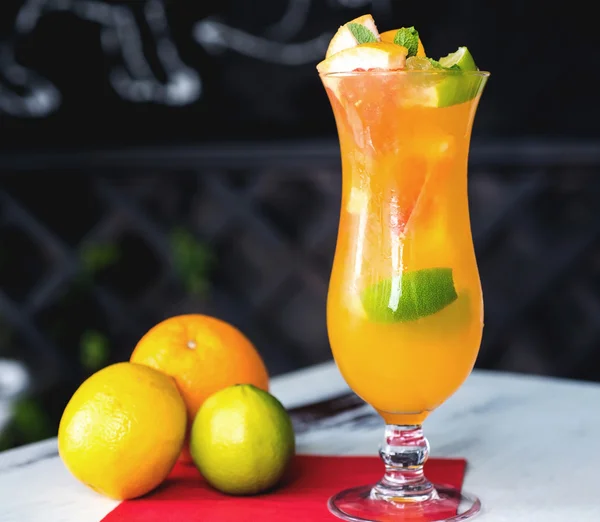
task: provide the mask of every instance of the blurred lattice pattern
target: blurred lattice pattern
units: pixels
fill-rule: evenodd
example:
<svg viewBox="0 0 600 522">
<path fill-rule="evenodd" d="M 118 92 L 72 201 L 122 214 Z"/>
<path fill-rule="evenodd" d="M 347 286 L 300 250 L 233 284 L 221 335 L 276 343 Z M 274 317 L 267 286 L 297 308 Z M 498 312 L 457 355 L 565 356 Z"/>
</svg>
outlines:
<svg viewBox="0 0 600 522">
<path fill-rule="evenodd" d="M 299 146 L 157 150 L 55 155 L 16 155 L 0 159 L 0 354 L 24 359 L 35 373 L 39 387 L 71 386 L 94 367 L 127 358 L 138 338 L 157 321 L 176 313 L 199 312 L 214 314 L 239 326 L 257 344 L 273 374 L 330 359 L 325 322 L 325 298 L 336 233 L 341 183 L 336 144 L 304 144 Z M 562 145 L 478 144 L 473 147 L 470 176 L 472 222 L 485 296 L 487 325 L 478 366 L 600 380 L 600 255 L 600 148 Z"/>
</svg>

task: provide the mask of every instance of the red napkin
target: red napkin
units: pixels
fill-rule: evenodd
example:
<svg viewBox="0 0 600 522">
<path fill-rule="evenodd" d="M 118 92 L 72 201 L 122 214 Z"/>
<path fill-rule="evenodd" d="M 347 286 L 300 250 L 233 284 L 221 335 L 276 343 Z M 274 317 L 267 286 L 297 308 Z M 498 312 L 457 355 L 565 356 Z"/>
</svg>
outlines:
<svg viewBox="0 0 600 522">
<path fill-rule="evenodd" d="M 178 463 L 165 483 L 152 493 L 142 498 L 123 502 L 102 520 L 106 522 L 237 522 L 241 521 L 282 522 L 286 521 L 305 522 L 333 521 L 338 520 L 328 512 L 327 501 L 332 494 L 349 487 L 374 483 L 380 479 L 383 471 L 379 457 L 362 457 L 296 456 L 288 475 L 279 488 L 266 494 L 249 497 L 237 497 L 221 494 L 207 485 L 194 466 Z M 467 462 L 462 459 L 430 459 L 425 468 L 428 478 L 433 482 L 461 489 Z"/>
</svg>

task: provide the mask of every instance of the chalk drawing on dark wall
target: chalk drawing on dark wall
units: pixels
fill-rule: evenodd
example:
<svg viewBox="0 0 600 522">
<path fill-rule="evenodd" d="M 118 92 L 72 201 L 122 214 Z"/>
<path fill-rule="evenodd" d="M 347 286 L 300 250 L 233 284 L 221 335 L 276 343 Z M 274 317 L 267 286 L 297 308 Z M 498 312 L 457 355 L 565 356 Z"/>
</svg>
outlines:
<svg viewBox="0 0 600 522">
<path fill-rule="evenodd" d="M 171 106 L 182 106 L 197 101 L 201 95 L 202 83 L 198 72 L 183 63 L 171 35 L 165 12 L 163 0 L 143 0 L 142 17 L 136 17 L 129 6 L 121 4 L 117 5 L 95 0 L 26 0 L 19 11 L 14 24 L 14 35 L 15 39 L 31 34 L 45 15 L 57 12 L 68 12 L 85 21 L 99 24 L 101 28 L 101 46 L 105 55 L 113 64 L 108 79 L 113 89 L 122 99 L 133 102 L 151 102 Z M 61 94 L 51 81 L 19 63 L 16 59 L 14 47 L 9 43 L 2 43 L 0 47 L 0 110 L 13 116 L 29 118 L 43 117 L 57 110 L 61 102 Z M 153 71 L 144 52 L 140 26 L 141 22 L 151 36 L 157 59 L 166 79 L 160 80 Z"/>
<path fill-rule="evenodd" d="M 239 28 L 233 27 L 222 21 L 220 17 L 211 17 L 198 21 L 194 28 L 194 39 L 209 52 L 217 54 L 228 50 L 269 63 L 294 66 L 312 63 L 321 59 L 333 34 L 332 31 L 323 32 L 315 37 L 301 42 L 289 42 L 296 37 L 307 24 L 312 5 L 318 0 L 289 0 L 286 11 L 278 21 L 265 29 L 262 35 L 256 35 Z M 328 0 L 330 7 L 356 8 L 370 8 L 373 12 L 388 14 L 391 9 L 391 0 Z"/>
<path fill-rule="evenodd" d="M 98 24 L 101 29 L 100 45 L 106 59 L 111 64 L 108 81 L 115 93 L 123 100 L 134 103 L 152 103 L 168 106 L 185 106 L 198 101 L 202 94 L 201 72 L 184 63 L 172 35 L 163 0 L 132 0 L 131 5 L 124 3 L 115 4 L 100 0 L 25 0 L 15 16 L 12 39 L 0 43 L 0 112 L 19 118 L 42 118 L 56 112 L 62 103 L 62 94 L 52 82 L 16 59 L 15 42 L 32 34 L 44 17 L 52 13 L 63 12 L 71 14 L 83 21 Z M 286 9 L 278 21 L 264 29 L 260 35 L 252 34 L 240 28 L 232 27 L 216 17 L 199 20 L 193 28 L 193 40 L 211 55 L 229 51 L 269 63 L 293 66 L 311 63 L 321 58 L 331 37 L 332 32 L 325 32 L 302 42 L 292 41 L 306 25 L 315 0 L 289 0 Z M 355 9 L 370 6 L 373 12 L 388 10 L 391 0 L 327 0 L 330 7 Z M 144 49 L 150 45 L 163 74 L 161 79 L 153 70 Z M 142 34 L 149 35 L 150 42 Z"/>
</svg>

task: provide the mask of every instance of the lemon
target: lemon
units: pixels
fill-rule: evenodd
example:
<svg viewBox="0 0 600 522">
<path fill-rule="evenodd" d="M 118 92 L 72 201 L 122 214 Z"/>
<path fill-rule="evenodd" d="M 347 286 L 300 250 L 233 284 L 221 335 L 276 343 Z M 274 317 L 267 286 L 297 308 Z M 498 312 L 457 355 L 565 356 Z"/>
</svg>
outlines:
<svg viewBox="0 0 600 522">
<path fill-rule="evenodd" d="M 247 495 L 256 494 L 272 488 L 281 480 L 295 451 L 295 439 L 291 419 L 282 405 L 274 396 L 249 384 L 229 386 L 213 394 L 201 406 L 192 425 L 190 441 L 190 450 L 194 463 L 208 483 L 222 492 L 233 495 Z"/>
<path fill-rule="evenodd" d="M 163 482 L 173 467 L 181 451 L 185 436 L 187 415 L 185 405 L 172 379 L 156 370 L 142 365 L 124 362 L 105 367 L 88 378 L 75 392 L 65 408 L 59 425 L 58 438 L 59 453 L 66 467 L 77 479 L 102 495 L 119 500 L 135 498 L 147 493 Z"/>
</svg>

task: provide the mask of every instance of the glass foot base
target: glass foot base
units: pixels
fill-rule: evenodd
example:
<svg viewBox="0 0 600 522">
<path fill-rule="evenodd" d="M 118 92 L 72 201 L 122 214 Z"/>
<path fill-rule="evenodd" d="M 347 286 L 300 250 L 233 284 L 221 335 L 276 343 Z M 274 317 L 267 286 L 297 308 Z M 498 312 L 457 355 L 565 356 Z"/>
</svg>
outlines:
<svg viewBox="0 0 600 522">
<path fill-rule="evenodd" d="M 329 499 L 328 506 L 330 511 L 338 517 L 344 520 L 355 522 L 454 522 L 470 520 L 476 516 L 481 510 L 481 504 L 478 498 L 455 489 L 436 485 L 437 498 L 420 502 L 393 502 L 371 498 L 372 485 L 358 487 L 342 491 Z"/>
</svg>

